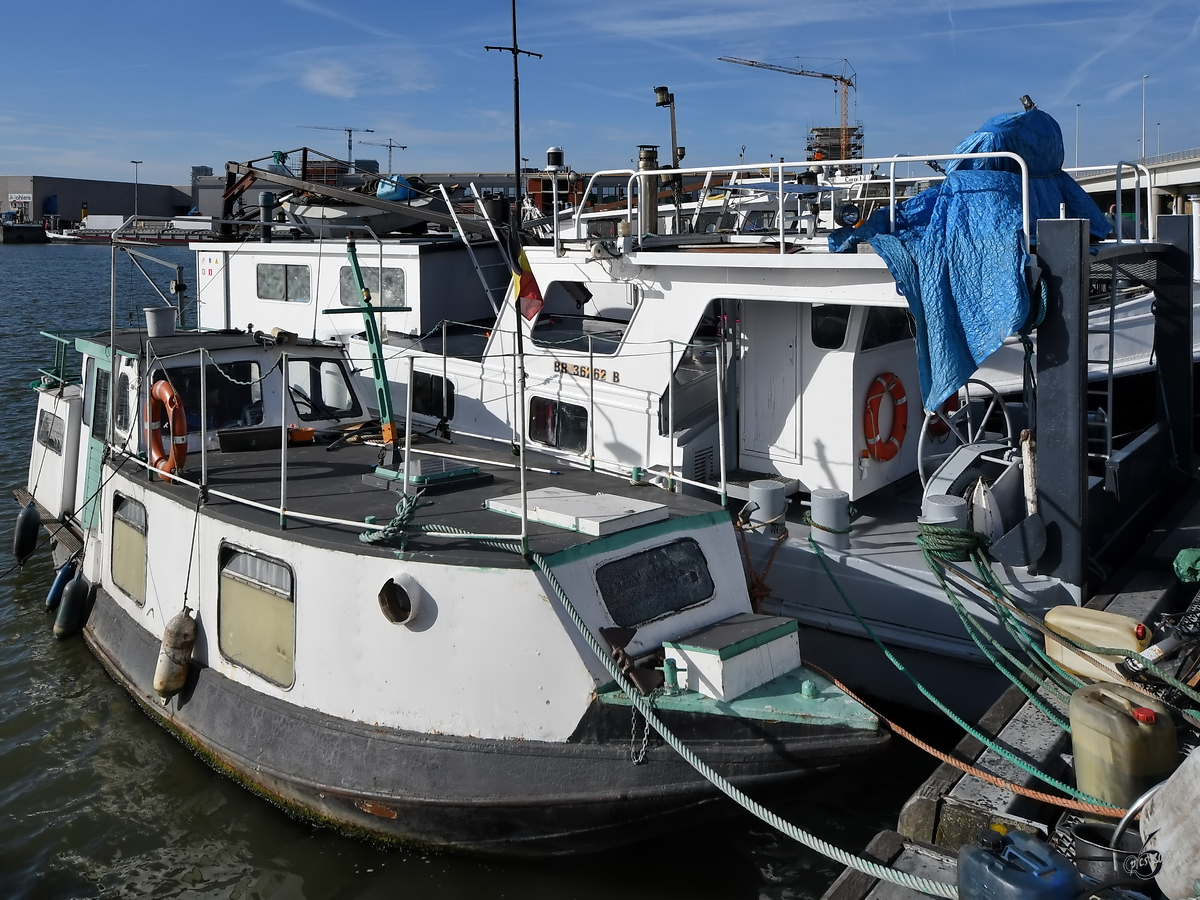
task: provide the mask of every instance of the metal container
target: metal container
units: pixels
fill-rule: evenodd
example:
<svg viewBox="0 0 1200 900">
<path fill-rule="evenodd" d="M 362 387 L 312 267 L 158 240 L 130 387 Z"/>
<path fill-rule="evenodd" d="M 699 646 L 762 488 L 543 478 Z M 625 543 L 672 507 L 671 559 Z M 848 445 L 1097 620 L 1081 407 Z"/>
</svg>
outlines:
<svg viewBox="0 0 1200 900">
<path fill-rule="evenodd" d="M 658 235 L 659 230 L 659 220 L 658 197 L 659 186 L 657 177 L 640 177 L 638 181 L 638 237 L 648 234 Z M 659 169 L 658 145 L 639 145 L 638 171 L 652 171 Z"/>
<path fill-rule="evenodd" d="M 175 334 L 176 318 L 177 313 L 176 308 L 169 306 L 143 308 L 146 320 L 146 330 L 148 338 L 170 337 Z"/>
<path fill-rule="evenodd" d="M 1179 756 L 1176 729 L 1168 709 L 1157 701 L 1123 685 L 1100 683 L 1081 687 L 1072 694 L 1069 709 L 1076 782 L 1081 791 L 1117 807 L 1126 808 L 1150 788 L 1164 780 L 1179 766 Z"/>
<path fill-rule="evenodd" d="M 1116 875 L 1125 876 L 1127 871 L 1123 867 L 1127 860 L 1136 858 L 1141 850 L 1141 838 L 1135 831 L 1127 831 L 1121 835 L 1118 850 L 1109 849 L 1116 826 L 1108 823 L 1082 822 L 1073 826 L 1071 830 L 1074 841 L 1074 863 L 1080 873 L 1098 880 L 1104 880 Z"/>
</svg>

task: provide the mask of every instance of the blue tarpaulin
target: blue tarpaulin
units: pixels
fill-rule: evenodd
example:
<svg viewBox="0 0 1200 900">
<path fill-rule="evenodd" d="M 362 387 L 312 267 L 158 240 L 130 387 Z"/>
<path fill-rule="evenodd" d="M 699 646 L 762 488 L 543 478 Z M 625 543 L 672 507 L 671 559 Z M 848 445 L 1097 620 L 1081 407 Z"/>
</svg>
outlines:
<svg viewBox="0 0 1200 900">
<path fill-rule="evenodd" d="M 985 359 L 1028 321 L 1030 306 L 1024 272 L 1027 259 L 1022 238 L 1022 197 L 1019 165 L 1012 159 L 952 160 L 943 182 L 896 206 L 896 229 L 891 234 L 888 209 L 878 210 L 857 228 L 843 228 L 830 234 L 830 250 L 851 253 L 859 242 L 868 241 L 887 264 L 914 315 L 922 397 L 925 409 L 933 409 L 958 390 Z M 1009 151 L 1020 154 L 1029 168 L 1031 229 L 1039 218 L 1058 218 L 1060 205 L 1065 202 L 1067 217 L 1088 219 L 1092 234 L 1103 238 L 1112 227 L 1088 195 L 1062 170 L 1063 150 L 1061 131 L 1054 118 L 1035 108 L 1025 112 L 994 117 L 954 149 L 954 153 Z"/>
</svg>

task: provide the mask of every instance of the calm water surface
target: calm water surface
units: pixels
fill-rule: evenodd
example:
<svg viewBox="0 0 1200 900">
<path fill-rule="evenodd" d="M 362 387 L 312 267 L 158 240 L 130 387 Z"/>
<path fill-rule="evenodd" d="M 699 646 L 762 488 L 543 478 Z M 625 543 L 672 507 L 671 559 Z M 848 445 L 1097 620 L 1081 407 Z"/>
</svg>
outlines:
<svg viewBox="0 0 1200 900">
<path fill-rule="evenodd" d="M 544 862 L 495 862 L 407 849 L 372 846 L 296 822 L 218 774 L 145 716 L 101 668 L 80 639 L 55 641 L 43 601 L 53 574 L 49 552 L 44 548 L 21 570 L 0 578 L 0 898 L 179 898 L 183 900 L 324 900 L 328 898 L 767 898 L 818 898 L 839 871 L 835 866 L 742 813 L 717 828 L 695 829 L 682 819 L 677 836 L 592 857 Z M 25 483 L 36 399 L 29 382 L 53 359 L 53 345 L 38 332 L 107 330 L 110 286 L 109 247 L 0 245 L 0 530 L 0 572 L 11 565 L 12 524 L 18 511 L 8 487 Z M 843 847 L 859 851 L 878 830 L 894 826 L 899 807 L 934 764 L 899 741 L 870 767 L 810 783 L 800 799 L 774 805 L 798 824 Z M 117 324 L 129 324 L 132 312 L 161 301 L 121 254 L 117 266 Z M 184 248 L 154 250 L 159 257 L 185 264 L 189 283 L 194 284 L 194 256 Z M 934 725 L 943 747 L 954 738 Z"/>
</svg>

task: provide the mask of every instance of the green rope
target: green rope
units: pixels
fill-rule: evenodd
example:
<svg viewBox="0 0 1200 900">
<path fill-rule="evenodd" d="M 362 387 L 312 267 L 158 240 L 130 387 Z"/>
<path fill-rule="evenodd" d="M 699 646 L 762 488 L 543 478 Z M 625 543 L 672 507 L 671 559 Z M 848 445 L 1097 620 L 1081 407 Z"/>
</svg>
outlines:
<svg viewBox="0 0 1200 900">
<path fill-rule="evenodd" d="M 855 607 L 832 572 L 819 545 L 810 536 L 809 541 L 822 567 L 843 601 L 853 614 L 866 633 L 892 663 L 917 689 L 927 699 L 971 736 L 1000 756 L 1038 779 L 1079 800 L 1116 811 L 1114 807 L 1042 772 L 972 726 L 951 710 L 927 689 L 880 640 Z"/>
<path fill-rule="evenodd" d="M 988 643 L 1022 673 L 1031 677 L 1037 677 L 1027 664 L 1018 659 L 988 632 L 960 601 L 948 585 L 936 556 L 964 561 L 974 555 L 983 537 L 972 531 L 931 525 L 918 524 L 917 544 L 921 547 L 926 564 L 937 580 L 972 640 L 988 660 L 1019 689 L 1038 710 L 1063 731 L 1070 733 L 1070 725 L 1056 712 L 1047 706 L 1044 700 L 1017 675 L 1008 669 L 988 648 Z"/>
</svg>

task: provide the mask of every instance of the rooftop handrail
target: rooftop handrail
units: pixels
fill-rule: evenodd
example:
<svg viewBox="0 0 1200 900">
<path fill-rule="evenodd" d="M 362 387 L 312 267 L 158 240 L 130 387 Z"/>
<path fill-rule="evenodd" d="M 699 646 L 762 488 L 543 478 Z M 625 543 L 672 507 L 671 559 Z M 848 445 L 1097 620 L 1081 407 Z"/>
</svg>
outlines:
<svg viewBox="0 0 1200 900">
<path fill-rule="evenodd" d="M 775 162 L 729 166 L 665 168 L 630 172 L 627 187 L 626 218 L 632 229 L 634 208 L 634 184 L 636 179 L 656 178 L 666 175 L 699 175 L 718 170 L 732 172 L 758 172 L 764 175 L 775 173 L 779 197 L 779 229 L 781 254 L 787 252 L 784 245 L 783 186 L 794 182 L 785 180 L 785 173 L 790 169 L 794 173 L 816 167 L 826 169 L 844 166 L 860 166 L 887 163 L 893 170 L 897 162 L 915 162 L 946 161 L 968 159 L 1011 159 L 1020 166 L 1022 191 L 1022 218 L 1026 253 L 1030 251 L 1029 167 L 1019 154 L 1009 151 L 994 151 L 981 153 L 957 153 L 911 156 L 901 156 L 840 160 L 808 160 L 793 163 Z M 890 203 L 894 208 L 896 200 L 894 183 L 891 183 L 889 197 Z M 604 174 L 623 174 L 614 170 Z"/>
<path fill-rule="evenodd" d="M 605 176 L 622 175 L 630 175 L 634 173 L 634 170 L 626 168 L 622 169 L 600 170 L 592 174 L 582 195 L 585 198 L 590 196 L 592 188 L 597 178 Z M 576 239 L 580 239 L 579 226 L 583 208 L 581 203 L 575 212 L 575 235 Z"/>
</svg>

